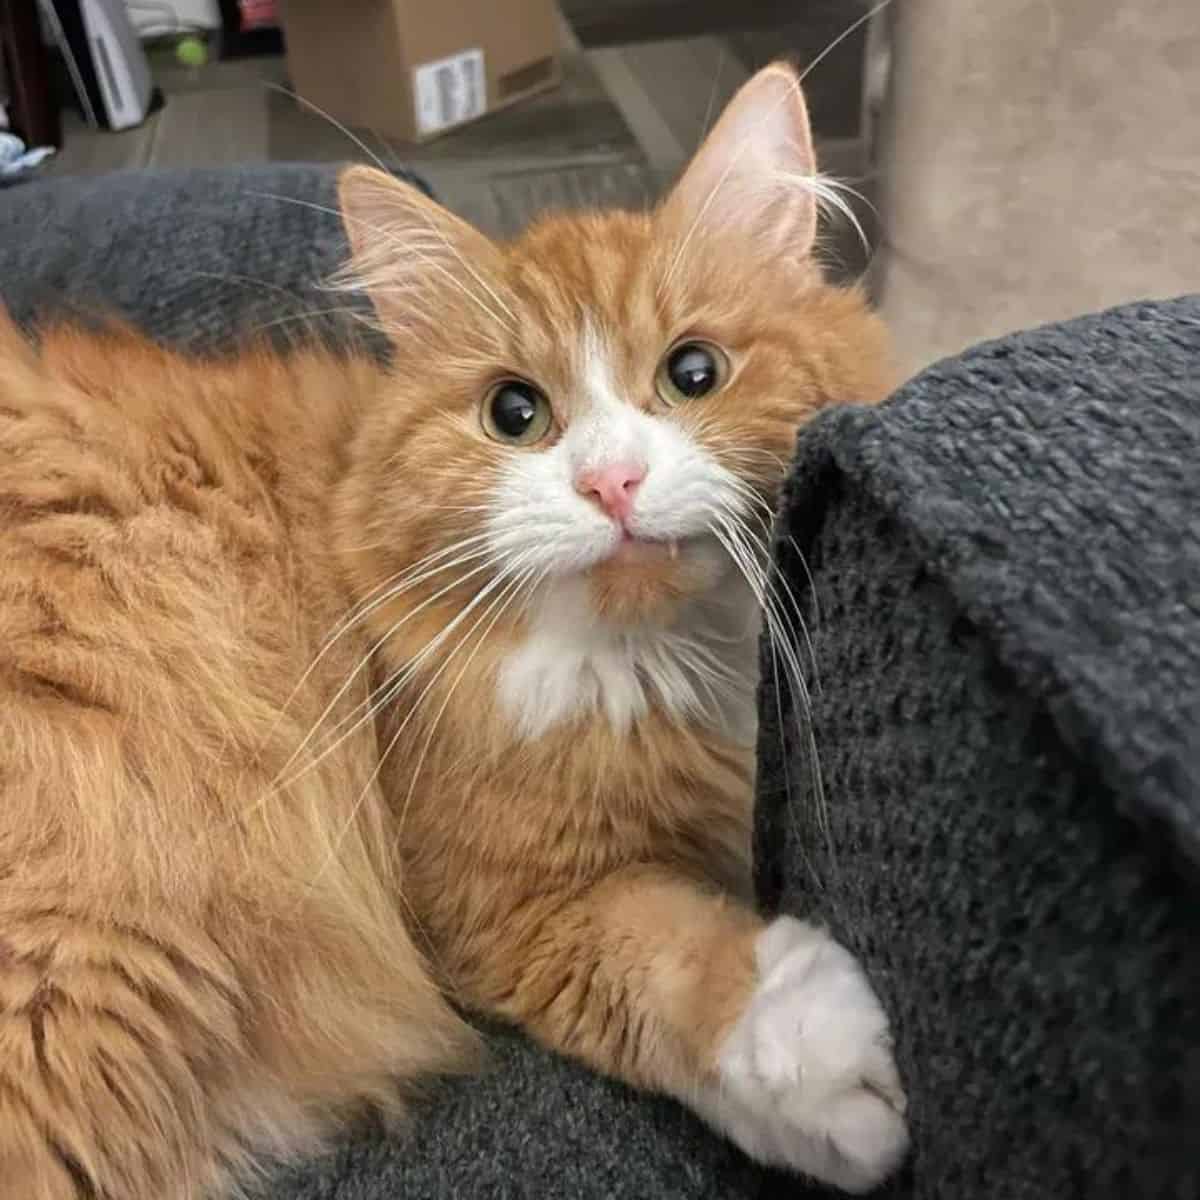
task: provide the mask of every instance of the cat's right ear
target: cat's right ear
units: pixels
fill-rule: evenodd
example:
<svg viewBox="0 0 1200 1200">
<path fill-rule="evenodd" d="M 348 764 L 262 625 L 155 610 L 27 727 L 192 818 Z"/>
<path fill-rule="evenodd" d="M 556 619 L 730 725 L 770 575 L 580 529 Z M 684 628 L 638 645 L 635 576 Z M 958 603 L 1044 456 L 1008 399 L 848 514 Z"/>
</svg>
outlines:
<svg viewBox="0 0 1200 1200">
<path fill-rule="evenodd" d="M 812 251 L 817 227 L 817 199 L 823 185 L 817 170 L 808 112 L 797 73 L 787 63 L 775 63 L 760 70 L 736 93 L 660 210 L 660 223 L 684 251 L 694 238 L 718 237 L 768 261 L 802 260 Z"/>
<path fill-rule="evenodd" d="M 350 260 L 336 278 L 338 286 L 367 292 L 385 328 L 393 334 L 409 331 L 434 319 L 436 314 L 447 315 L 446 299 L 460 299 L 497 265 L 498 250 L 487 237 L 440 205 L 417 188 L 378 169 L 357 165 L 344 169 L 338 180 L 339 207 L 351 249 Z"/>
</svg>

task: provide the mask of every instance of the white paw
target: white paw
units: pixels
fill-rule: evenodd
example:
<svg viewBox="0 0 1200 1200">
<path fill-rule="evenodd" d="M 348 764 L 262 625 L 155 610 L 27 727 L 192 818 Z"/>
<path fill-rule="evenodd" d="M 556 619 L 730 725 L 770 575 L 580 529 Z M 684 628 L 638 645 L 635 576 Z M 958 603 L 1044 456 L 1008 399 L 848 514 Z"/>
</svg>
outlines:
<svg viewBox="0 0 1200 1200">
<path fill-rule="evenodd" d="M 756 951 L 760 979 L 749 1005 L 726 1039 L 719 1053 L 719 1085 L 708 1088 L 695 1102 L 699 1112 L 758 1161 L 798 1170 L 850 1192 L 868 1192 L 898 1167 L 908 1148 L 904 1095 L 893 1060 L 887 1018 L 856 960 L 824 931 L 788 917 L 778 918 L 760 935 Z"/>
</svg>

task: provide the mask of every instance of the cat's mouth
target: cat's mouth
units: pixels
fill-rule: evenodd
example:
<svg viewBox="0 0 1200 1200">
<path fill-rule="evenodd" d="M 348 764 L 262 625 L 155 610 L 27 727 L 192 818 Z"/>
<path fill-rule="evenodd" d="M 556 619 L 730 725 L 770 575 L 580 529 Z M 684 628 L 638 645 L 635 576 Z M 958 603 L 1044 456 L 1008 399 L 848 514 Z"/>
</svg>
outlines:
<svg viewBox="0 0 1200 1200">
<path fill-rule="evenodd" d="M 666 563 L 676 561 L 680 554 L 680 539 L 661 539 L 642 537 L 625 530 L 606 560 L 613 563 L 644 564 Z"/>
<path fill-rule="evenodd" d="M 665 623 L 673 620 L 681 604 L 713 587 L 722 576 L 722 560 L 717 547 L 708 545 L 703 535 L 674 538 L 660 538 L 640 536 L 627 532 L 614 541 L 608 553 L 588 570 L 593 604 L 599 614 L 615 624 Z"/>
</svg>

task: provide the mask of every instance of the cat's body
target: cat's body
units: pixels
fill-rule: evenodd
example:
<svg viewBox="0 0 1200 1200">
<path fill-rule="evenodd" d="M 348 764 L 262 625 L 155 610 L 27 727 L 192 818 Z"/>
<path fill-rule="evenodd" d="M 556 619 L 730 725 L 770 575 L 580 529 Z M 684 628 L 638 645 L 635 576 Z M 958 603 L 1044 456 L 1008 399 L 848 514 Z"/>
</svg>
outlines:
<svg viewBox="0 0 1200 1200">
<path fill-rule="evenodd" d="M 284 710 L 290 693 L 347 607 L 328 535 L 330 497 L 353 398 L 378 382 L 368 369 L 308 356 L 287 362 L 252 354 L 226 366 L 186 363 L 129 338 L 48 333 L 37 357 L 8 324 L 0 326 L 0 667 L 0 1180 L 35 1180 L 21 1196 L 73 1196 L 72 1176 L 83 1173 L 110 1197 L 171 1197 L 182 1176 L 199 1196 L 246 1148 L 292 1150 L 308 1145 L 318 1124 L 313 1087 L 332 1105 L 395 1094 L 395 1077 L 450 1064 L 468 1044 L 409 945 L 398 897 L 396 849 L 374 771 L 378 756 L 369 726 L 279 792 L 273 781 L 366 649 L 351 636 L 330 650 Z M 345 696 L 347 710 L 367 693 L 365 680 Z M 271 406 L 245 403 L 270 394 Z"/>
<path fill-rule="evenodd" d="M 476 1043 L 444 998 L 515 1020 L 552 1047 L 690 1103 L 754 1154 L 860 1188 L 880 1178 L 904 1150 L 904 1129 L 882 1013 L 853 962 L 823 934 L 785 918 L 767 927 L 749 908 L 749 828 L 764 523 L 797 425 L 828 402 L 877 399 L 884 385 L 880 336 L 859 295 L 827 288 L 805 256 L 795 270 L 749 271 L 748 248 L 767 251 L 767 228 L 747 229 L 726 254 L 707 223 L 715 153 L 738 131 L 736 107 L 662 212 L 558 219 L 499 249 L 413 192 L 374 174 L 349 172 L 342 192 L 358 270 L 398 348 L 391 370 L 354 357 L 252 350 L 220 363 L 184 360 L 125 335 L 46 330 L 37 349 L 0 322 L 0 1176 L 31 1200 L 213 1197 L 259 1155 L 301 1153 L 367 1103 L 395 1110 L 404 1081 L 470 1065 Z M 672 345 L 672 379 L 755 400 L 738 405 L 663 391 L 661 360 Z M 775 104 L 800 103 L 790 75 L 776 68 L 761 85 Z M 808 209 L 790 199 L 773 206 L 810 241 Z M 786 114 L 786 141 L 807 147 L 802 108 Z M 789 1050 L 798 1011 L 813 1044 Z"/>
</svg>

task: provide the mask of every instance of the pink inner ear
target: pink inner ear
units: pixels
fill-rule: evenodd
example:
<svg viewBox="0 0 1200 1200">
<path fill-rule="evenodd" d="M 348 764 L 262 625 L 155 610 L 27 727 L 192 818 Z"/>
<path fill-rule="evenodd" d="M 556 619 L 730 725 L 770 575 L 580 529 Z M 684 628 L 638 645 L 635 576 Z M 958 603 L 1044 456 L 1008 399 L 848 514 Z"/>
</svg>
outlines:
<svg viewBox="0 0 1200 1200">
<path fill-rule="evenodd" d="M 749 238 L 793 255 L 807 254 L 816 235 L 816 192 L 805 182 L 815 177 L 816 166 L 806 105 L 796 75 L 786 66 L 774 65 L 761 70 L 735 95 L 670 196 L 663 210 L 666 219 L 693 233 L 717 232 L 723 236 Z"/>
<path fill-rule="evenodd" d="M 748 157 L 758 157 L 762 162 L 785 166 L 789 170 L 811 173 L 814 168 L 812 145 L 807 111 L 798 82 L 790 72 L 769 67 L 750 81 L 726 110 L 732 124 L 728 136 L 734 147 L 745 147 Z"/>
<path fill-rule="evenodd" d="M 499 269 L 499 252 L 486 236 L 411 185 L 370 167 L 352 166 L 339 176 L 339 202 L 352 253 L 343 277 L 350 288 L 368 292 L 387 330 L 394 334 L 432 324 L 436 313 L 445 311 L 447 303 L 463 302 L 474 305 L 490 316 L 486 277 Z"/>
</svg>

